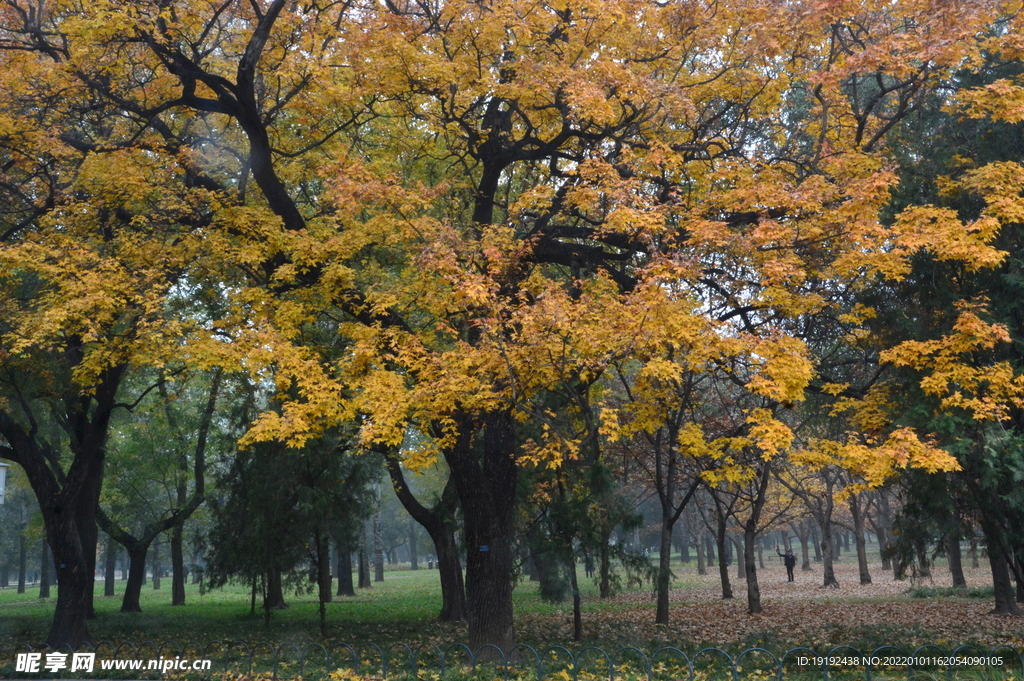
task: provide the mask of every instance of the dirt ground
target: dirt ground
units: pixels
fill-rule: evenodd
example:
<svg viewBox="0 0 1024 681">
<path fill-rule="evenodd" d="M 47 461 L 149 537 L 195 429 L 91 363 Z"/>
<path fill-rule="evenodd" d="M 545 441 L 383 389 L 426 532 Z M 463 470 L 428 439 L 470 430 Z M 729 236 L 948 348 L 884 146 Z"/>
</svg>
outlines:
<svg viewBox="0 0 1024 681">
<path fill-rule="evenodd" d="M 965 643 L 987 648 L 1005 644 L 1024 650 L 1024 618 L 989 614 L 993 607 L 993 599 L 957 597 L 912 598 L 907 592 L 914 587 L 949 587 L 953 583 L 947 569 L 936 566 L 930 579 L 894 581 L 891 571 L 883 571 L 879 562 L 871 565 L 872 584 L 861 586 L 855 559 L 850 558 L 835 565 L 840 588 L 822 588 L 822 569 L 819 563 L 806 573 L 797 566 L 794 583 L 787 582 L 785 569 L 777 559 L 758 571 L 764 613 L 755 616 L 747 614 L 746 582 L 736 577 L 735 565 L 729 571 L 735 598 L 723 601 L 718 573 L 697 577 L 695 563 L 673 567 L 682 584 L 672 591 L 669 627 L 654 626 L 654 602 L 651 590 L 624 592 L 607 604 L 583 603 L 585 636 L 593 640 L 646 641 L 654 644 L 763 645 L 775 650 L 782 646 L 807 645 L 819 648 L 848 644 L 872 648 L 883 645 L 898 645 L 904 648 L 933 644 L 948 651 Z M 566 640 L 571 637 L 571 605 L 567 604 L 556 613 L 526 614 L 518 618 L 517 629 L 548 640 Z M 969 588 L 985 588 L 992 584 L 985 560 L 979 568 L 964 567 Z"/>
</svg>

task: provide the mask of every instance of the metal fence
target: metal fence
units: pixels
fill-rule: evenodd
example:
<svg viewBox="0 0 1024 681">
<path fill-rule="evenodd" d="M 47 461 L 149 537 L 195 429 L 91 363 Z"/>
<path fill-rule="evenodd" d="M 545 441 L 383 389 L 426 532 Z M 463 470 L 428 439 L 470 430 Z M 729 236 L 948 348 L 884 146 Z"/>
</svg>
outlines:
<svg viewBox="0 0 1024 681">
<path fill-rule="evenodd" d="M 47 645 L 0 644 L 0 678 L 54 678 L 55 674 L 18 672 L 14 663 L 19 653 L 95 653 L 95 660 L 209 660 L 206 677 L 221 673 L 269 676 L 273 679 L 322 679 L 335 670 L 347 669 L 360 676 L 380 680 L 425 678 L 438 679 L 449 673 L 498 679 L 582 681 L 643 681 L 724 679 L 818 679 L 866 679 L 1024 679 L 1024 651 L 1004 644 L 987 651 L 967 644 L 948 651 L 936 645 L 924 645 L 910 652 L 895 646 L 884 646 L 866 653 L 850 646 L 838 646 L 824 653 L 803 647 L 792 648 L 779 657 L 764 648 L 750 648 L 734 654 L 710 646 L 688 653 L 677 647 L 662 647 L 649 654 L 634 646 L 623 647 L 611 652 L 593 645 L 574 652 L 560 645 L 537 648 L 523 643 L 505 651 L 491 644 L 474 651 L 464 644 L 455 643 L 443 648 L 433 644 L 346 644 L 247 643 L 242 641 L 185 642 L 170 641 L 84 643 L 74 650 L 65 645 L 54 649 Z M 85 678 L 160 678 L 160 673 L 147 668 L 102 670 L 99 665 Z"/>
</svg>

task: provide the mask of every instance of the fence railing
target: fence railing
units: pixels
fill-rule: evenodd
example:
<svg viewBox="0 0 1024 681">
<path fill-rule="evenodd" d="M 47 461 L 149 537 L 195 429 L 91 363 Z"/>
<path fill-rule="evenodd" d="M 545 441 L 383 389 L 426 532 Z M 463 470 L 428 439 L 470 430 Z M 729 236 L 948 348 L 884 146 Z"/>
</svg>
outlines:
<svg viewBox="0 0 1024 681">
<path fill-rule="evenodd" d="M 204 661 L 202 677 L 222 673 L 269 675 L 273 679 L 320 679 L 339 669 L 349 669 L 355 675 L 376 679 L 422 678 L 424 672 L 435 671 L 442 677 L 453 669 L 484 674 L 490 679 L 523 679 L 573 681 L 623 680 L 642 681 L 724 679 L 778 679 L 797 678 L 846 679 L 917 678 L 1024 679 L 1024 651 L 1004 644 L 987 651 L 968 644 L 949 650 L 929 644 L 908 652 L 897 646 L 884 646 L 866 653 L 850 646 L 838 646 L 824 653 L 804 647 L 792 648 L 779 657 L 765 648 L 751 648 L 732 654 L 720 648 L 704 647 L 689 654 L 677 647 L 662 647 L 649 654 L 631 645 L 610 652 L 598 646 L 588 646 L 574 652 L 561 645 L 538 648 L 521 643 L 506 651 L 489 644 L 474 651 L 461 642 L 449 645 L 392 643 L 383 647 L 374 643 L 346 644 L 249 643 L 242 641 L 187 642 L 165 641 L 83 643 L 75 649 L 66 645 L 53 648 L 45 644 L 0 644 L 0 679 L 27 678 L 54 678 L 54 672 L 17 670 L 18 654 L 94 653 L 94 660 L 169 660 Z M 77 676 L 91 679 L 160 677 L 160 669 L 151 666 L 103 668 L 98 662 L 90 673 Z"/>
</svg>

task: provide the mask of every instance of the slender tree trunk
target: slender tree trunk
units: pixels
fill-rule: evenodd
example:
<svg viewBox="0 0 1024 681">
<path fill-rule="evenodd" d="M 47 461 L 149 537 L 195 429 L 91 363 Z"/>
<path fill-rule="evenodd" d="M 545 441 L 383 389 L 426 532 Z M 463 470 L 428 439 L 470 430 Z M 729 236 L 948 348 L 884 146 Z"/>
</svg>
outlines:
<svg viewBox="0 0 1024 681">
<path fill-rule="evenodd" d="M 358 588 L 372 588 L 372 584 L 370 574 L 368 554 L 368 522 L 363 522 L 358 551 Z"/>
<path fill-rule="evenodd" d="M 435 547 L 442 590 L 442 608 L 438 620 L 445 621 L 465 620 L 466 616 L 466 596 L 461 565 L 458 560 L 457 543 L 455 537 L 455 512 L 458 496 L 454 480 L 450 477 L 437 504 L 431 510 L 424 507 L 412 494 L 407 485 L 401 468 L 396 459 L 388 456 L 386 463 L 396 495 L 412 518 L 426 529 Z"/>
<path fill-rule="evenodd" d="M 322 532 L 321 528 L 316 527 L 314 537 L 316 548 L 318 599 L 318 611 L 321 636 L 327 636 L 326 604 L 332 601 L 331 580 L 330 551 L 329 541 L 326 533 Z"/>
<path fill-rule="evenodd" d="M 762 612 L 759 585 L 757 577 L 757 566 L 755 562 L 755 545 L 758 541 L 757 534 L 761 514 L 767 498 L 767 492 L 771 469 L 771 461 L 763 461 L 757 491 L 753 498 L 749 515 L 743 527 L 744 531 L 743 539 L 743 560 L 747 585 L 748 609 L 748 614 L 758 614 Z"/>
<path fill-rule="evenodd" d="M 865 531 L 864 524 L 865 524 L 861 497 L 857 494 L 852 494 L 849 500 L 849 504 L 854 525 L 854 533 L 859 572 L 860 584 L 871 584 L 871 579 L 866 552 Z"/>
<path fill-rule="evenodd" d="M 608 543 L 609 537 L 605 537 L 605 541 L 603 542 L 599 552 L 600 568 L 600 580 L 599 584 L 600 596 L 603 600 L 611 597 L 611 558 Z"/>
<path fill-rule="evenodd" d="M 355 596 L 354 586 L 352 576 L 352 561 L 351 552 L 348 544 L 342 542 L 338 542 L 335 549 L 338 568 L 338 584 L 336 596 Z"/>
<path fill-rule="evenodd" d="M 980 566 L 978 555 L 978 542 L 972 526 L 972 530 L 969 542 L 969 553 L 971 560 L 971 567 L 977 570 Z"/>
<path fill-rule="evenodd" d="M 466 596 L 462 570 L 458 555 L 458 549 L 454 533 L 450 527 L 444 527 L 434 540 L 442 592 L 442 609 L 438 619 L 442 621 L 460 621 L 466 619 Z"/>
<path fill-rule="evenodd" d="M 814 523 L 811 523 L 811 528 L 810 530 L 812 547 L 814 551 L 814 562 L 822 562 L 823 558 L 821 548 L 821 537 L 819 536 L 818 529 Z"/>
<path fill-rule="evenodd" d="M 48 544 L 44 539 L 41 543 L 40 562 L 40 585 L 39 598 L 50 598 L 50 573 L 52 560 Z"/>
<path fill-rule="evenodd" d="M 669 594 L 671 575 L 671 546 L 673 525 L 671 516 L 663 515 L 660 535 L 659 554 L 659 561 L 657 581 L 657 603 L 655 623 L 668 625 L 669 621 Z"/>
<path fill-rule="evenodd" d="M 419 569 L 418 564 L 418 552 L 417 541 L 416 522 L 414 519 L 410 519 L 408 529 L 409 552 L 410 560 L 410 566 L 411 570 L 415 571 Z"/>
<path fill-rule="evenodd" d="M 27 574 L 27 542 L 25 537 L 23 528 L 19 536 L 18 571 L 18 582 L 17 593 L 22 594 L 26 593 Z"/>
<path fill-rule="evenodd" d="M 117 544 L 108 534 L 105 544 L 105 566 L 104 597 L 111 597 L 115 595 L 116 570 L 117 554 Z"/>
<path fill-rule="evenodd" d="M 791 528 L 796 535 L 801 545 L 802 571 L 811 571 L 812 567 L 811 565 L 809 549 L 810 538 L 810 534 L 808 526 L 808 522 L 805 520 L 798 524 L 791 524 Z"/>
<path fill-rule="evenodd" d="M 576 560 L 571 556 L 568 561 L 568 568 L 573 598 L 573 640 L 577 642 L 581 641 L 583 637 L 583 632 L 581 606 L 581 595 L 578 582 Z"/>
<path fill-rule="evenodd" d="M 966 587 L 966 580 L 963 571 L 959 532 L 955 531 L 949 533 L 946 538 L 946 550 L 949 567 L 953 583 L 953 587 Z"/>
<path fill-rule="evenodd" d="M 161 587 L 161 573 L 162 567 L 160 559 L 161 558 L 160 553 L 161 542 L 158 538 L 153 544 L 152 561 L 153 589 L 158 591 Z"/>
<path fill-rule="evenodd" d="M 707 571 L 705 559 L 705 553 L 704 549 L 705 541 L 704 533 L 702 530 L 701 533 L 697 535 L 695 545 L 697 556 L 697 569 L 698 575 L 706 575 Z"/>
<path fill-rule="evenodd" d="M 722 591 L 722 599 L 730 599 L 733 597 L 728 571 L 726 541 L 727 543 L 726 526 L 726 519 L 720 514 L 718 514 L 717 534 L 716 538 L 717 548 L 718 562 Z"/>
<path fill-rule="evenodd" d="M 738 537 L 730 536 L 729 539 L 733 549 L 733 554 L 736 558 L 737 580 L 745 580 L 747 576 L 744 542 L 742 534 Z"/>
<path fill-rule="evenodd" d="M 170 544 L 170 548 L 172 567 L 172 595 L 171 606 L 184 605 L 186 600 L 185 587 L 186 579 L 184 562 L 183 541 L 183 525 L 178 525 L 172 529 Z"/>
<path fill-rule="evenodd" d="M 374 567 L 375 571 L 374 578 L 375 582 L 384 582 L 384 562 L 383 541 L 381 519 L 380 503 L 378 498 L 378 507 L 373 517 L 374 562 Z"/>
</svg>

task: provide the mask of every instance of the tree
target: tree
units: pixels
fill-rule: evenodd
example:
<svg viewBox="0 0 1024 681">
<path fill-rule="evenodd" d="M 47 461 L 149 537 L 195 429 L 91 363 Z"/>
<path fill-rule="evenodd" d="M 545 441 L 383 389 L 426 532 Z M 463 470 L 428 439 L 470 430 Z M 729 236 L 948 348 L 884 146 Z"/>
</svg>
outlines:
<svg viewBox="0 0 1024 681">
<path fill-rule="evenodd" d="M 172 605 L 184 604 L 184 581 L 182 547 L 182 527 L 205 500 L 205 479 L 207 447 L 221 383 L 221 372 L 216 370 L 210 378 L 203 405 L 202 395 L 194 396 L 199 402 L 183 409 L 172 404 L 165 375 L 158 378 L 157 389 L 161 404 L 157 408 L 136 412 L 127 424 L 118 424 L 122 436 L 113 438 L 112 450 L 140 448 L 143 454 L 120 452 L 107 474 L 114 488 L 120 486 L 142 492 L 143 498 L 127 499 L 126 505 L 135 508 L 161 496 L 166 498 L 159 509 L 150 508 L 137 537 L 126 530 L 101 507 L 97 515 L 100 528 L 127 550 L 129 564 L 129 575 L 122 602 L 121 612 L 141 612 L 140 593 L 145 577 L 148 550 L 161 534 L 170 530 L 175 533 L 172 542 Z M 182 384 L 174 399 L 181 399 L 189 386 Z M 193 421 L 185 412 L 195 407 L 199 417 Z M 158 476 L 158 480 L 140 480 L 150 474 Z M 159 486 L 174 492 L 160 495 Z M 189 431 L 183 430 L 182 419 L 188 421 Z M 159 577 L 154 571 L 154 589 L 159 583 Z M 131 442 L 142 435 L 146 442 Z M 124 497 L 128 492 L 118 489 L 118 496 Z M 159 419 L 161 424 L 151 423 Z"/>
</svg>

